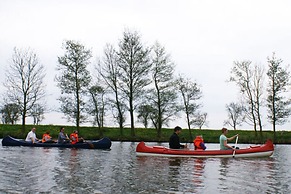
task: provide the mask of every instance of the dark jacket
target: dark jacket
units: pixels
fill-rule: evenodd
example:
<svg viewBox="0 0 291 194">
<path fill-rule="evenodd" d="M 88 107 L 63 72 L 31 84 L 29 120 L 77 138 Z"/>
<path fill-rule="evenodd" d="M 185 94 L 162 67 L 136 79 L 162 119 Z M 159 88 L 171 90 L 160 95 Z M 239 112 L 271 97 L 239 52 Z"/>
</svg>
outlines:
<svg viewBox="0 0 291 194">
<path fill-rule="evenodd" d="M 179 136 L 175 133 L 173 133 L 170 138 L 169 143 L 169 147 L 172 149 L 177 149 L 184 148 L 184 145 L 181 145 L 180 142 Z"/>
</svg>

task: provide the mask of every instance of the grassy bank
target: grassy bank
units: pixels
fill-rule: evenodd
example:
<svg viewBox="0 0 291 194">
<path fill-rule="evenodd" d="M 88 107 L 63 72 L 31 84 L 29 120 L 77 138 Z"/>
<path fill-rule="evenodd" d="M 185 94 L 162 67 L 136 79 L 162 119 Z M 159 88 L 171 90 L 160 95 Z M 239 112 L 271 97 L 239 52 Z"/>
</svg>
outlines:
<svg viewBox="0 0 291 194">
<path fill-rule="evenodd" d="M 123 131 L 123 136 L 120 136 L 120 128 L 103 128 L 101 132 L 95 127 L 81 127 L 79 131 L 80 136 L 86 139 L 99 139 L 105 136 L 109 138 L 113 141 L 129 141 L 168 142 L 170 136 L 173 132 L 173 129 L 166 128 L 162 130 L 162 137 L 160 138 L 157 137 L 157 131 L 153 129 L 136 128 L 136 137 L 131 137 L 131 128 L 125 128 Z M 230 129 L 228 135 L 230 137 L 236 134 L 239 134 L 239 143 L 264 143 L 266 139 L 272 139 L 276 144 L 291 144 L 291 132 L 287 131 L 280 131 L 276 132 L 276 140 L 274 141 L 274 133 L 271 131 L 263 131 L 262 133 L 246 130 L 237 130 L 235 131 Z M 33 126 L 37 128 L 36 133 L 38 138 L 41 138 L 43 133 L 47 131 L 50 131 L 52 137 L 55 139 L 57 138 L 59 132 L 60 126 L 56 125 L 41 125 L 35 126 L 31 125 L 27 125 L 24 133 L 21 132 L 21 125 L 6 125 L 0 124 L 0 139 L 7 135 L 9 135 L 18 138 L 24 139 Z M 221 129 L 213 129 L 201 130 L 193 129 L 191 130 L 192 138 L 191 137 L 188 129 L 183 129 L 180 135 L 181 142 L 191 142 L 196 135 L 203 135 L 204 141 L 207 143 L 218 143 L 218 139 L 221 133 Z M 77 128 L 73 126 L 65 126 L 65 133 L 69 134 Z"/>
</svg>

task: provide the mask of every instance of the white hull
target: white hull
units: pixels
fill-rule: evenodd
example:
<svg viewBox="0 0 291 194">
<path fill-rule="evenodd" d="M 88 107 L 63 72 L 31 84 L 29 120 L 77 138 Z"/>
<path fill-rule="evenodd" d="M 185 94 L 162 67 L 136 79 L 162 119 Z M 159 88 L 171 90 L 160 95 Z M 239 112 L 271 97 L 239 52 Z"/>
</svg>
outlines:
<svg viewBox="0 0 291 194">
<path fill-rule="evenodd" d="M 235 154 L 234 157 L 231 153 L 231 155 L 180 155 L 168 154 L 152 153 L 140 152 L 136 152 L 136 155 L 139 156 L 147 156 L 164 157 L 185 157 L 190 158 L 188 157 L 195 158 L 244 158 L 261 157 L 268 157 L 272 155 L 273 153 L 273 151 L 265 151 L 265 152 L 247 153 L 239 154 Z"/>
</svg>

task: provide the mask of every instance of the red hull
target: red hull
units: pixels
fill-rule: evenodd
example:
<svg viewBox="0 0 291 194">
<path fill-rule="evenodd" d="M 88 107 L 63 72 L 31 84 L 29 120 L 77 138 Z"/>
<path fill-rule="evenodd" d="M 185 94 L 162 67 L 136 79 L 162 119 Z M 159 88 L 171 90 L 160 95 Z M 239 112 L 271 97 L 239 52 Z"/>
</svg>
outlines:
<svg viewBox="0 0 291 194">
<path fill-rule="evenodd" d="M 137 146 L 136 148 L 136 152 L 138 156 L 157 156 L 178 157 L 205 157 L 203 158 L 210 157 L 220 157 L 224 158 L 235 157 L 268 157 L 272 155 L 274 151 L 274 146 L 271 140 L 267 140 L 265 144 L 258 146 L 251 146 L 247 148 L 239 149 L 235 150 L 235 154 L 233 150 L 204 150 L 206 151 L 200 150 L 178 149 L 170 149 L 166 147 L 160 146 L 146 146 L 144 142 L 140 142 Z"/>
</svg>

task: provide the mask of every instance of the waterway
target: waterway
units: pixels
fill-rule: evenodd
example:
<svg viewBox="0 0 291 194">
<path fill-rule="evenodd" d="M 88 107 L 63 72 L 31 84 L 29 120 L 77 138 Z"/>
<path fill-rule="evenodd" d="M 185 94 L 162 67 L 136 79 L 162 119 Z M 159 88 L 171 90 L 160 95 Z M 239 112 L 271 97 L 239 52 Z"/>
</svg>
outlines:
<svg viewBox="0 0 291 194">
<path fill-rule="evenodd" d="M 135 150 L 137 143 L 133 142 L 113 142 L 111 150 L 91 150 L 50 148 L 8 147 L 0 146 L 0 193 L 16 194 L 21 193 L 106 193 L 114 194 L 121 193 L 161 193 L 159 194 L 201 193 L 290 193 L 291 189 L 290 183 L 291 181 L 291 145 L 276 145 L 274 155 L 268 158 L 255 158 L 251 159 L 235 158 L 226 159 L 214 158 L 201 159 L 193 158 L 140 157 L 136 157 Z M 218 148 L 218 144 L 209 144 L 206 146 L 210 149 Z M 169 144 L 146 143 L 149 145 L 161 145 L 166 146 Z M 249 145 L 239 144 L 238 147 L 245 147 Z"/>
</svg>

